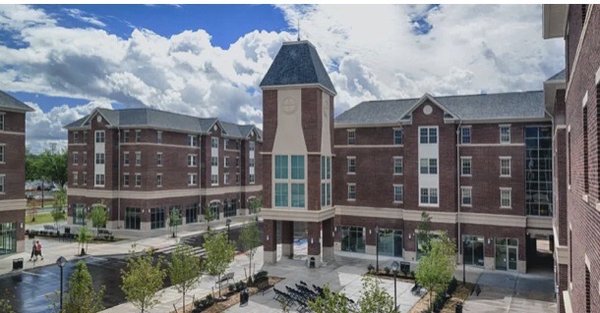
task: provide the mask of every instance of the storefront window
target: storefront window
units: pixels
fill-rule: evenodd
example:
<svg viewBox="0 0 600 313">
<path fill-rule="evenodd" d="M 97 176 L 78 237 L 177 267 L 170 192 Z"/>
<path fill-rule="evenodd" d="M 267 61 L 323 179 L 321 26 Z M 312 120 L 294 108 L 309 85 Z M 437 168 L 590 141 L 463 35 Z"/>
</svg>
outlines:
<svg viewBox="0 0 600 313">
<path fill-rule="evenodd" d="M 141 228 L 141 209 L 139 208 L 133 208 L 127 207 L 125 210 L 125 229 L 131 229 L 140 230 Z"/>
<path fill-rule="evenodd" d="M 191 205 L 189 205 L 186 209 L 186 224 L 192 223 L 196 223 L 198 220 L 198 205 L 199 204 L 195 203 Z"/>
<path fill-rule="evenodd" d="M 484 266 L 484 236 L 479 236 L 463 235 L 462 238 L 463 238 L 464 250 L 463 260 L 465 264 L 479 266 Z"/>
<path fill-rule="evenodd" d="M 163 208 L 152 208 L 151 211 L 151 229 L 155 229 L 164 228 L 165 226 L 165 209 Z"/>
<path fill-rule="evenodd" d="M 11 254 L 16 252 L 16 246 L 17 242 L 16 237 L 16 231 L 17 223 L 0 223 L 0 255 Z"/>
<path fill-rule="evenodd" d="M 380 229 L 379 232 L 379 254 L 384 255 L 390 256 L 401 257 L 402 255 L 402 231 L 398 230 L 388 229 Z"/>
<path fill-rule="evenodd" d="M 348 226 L 341 226 L 342 233 L 341 250 L 344 251 L 365 253 L 365 249 L 364 228 L 362 227 Z"/>
<path fill-rule="evenodd" d="M 85 219 L 86 215 L 86 209 L 84 205 L 82 204 L 75 204 L 74 215 L 74 219 L 73 223 L 79 225 L 85 225 L 86 223 Z"/>
</svg>

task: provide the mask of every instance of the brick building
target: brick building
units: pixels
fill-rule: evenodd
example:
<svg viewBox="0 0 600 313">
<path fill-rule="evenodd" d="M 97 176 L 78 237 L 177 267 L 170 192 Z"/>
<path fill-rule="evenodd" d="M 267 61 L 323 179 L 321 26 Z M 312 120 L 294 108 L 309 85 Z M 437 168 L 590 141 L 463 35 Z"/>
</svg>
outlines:
<svg viewBox="0 0 600 313">
<path fill-rule="evenodd" d="M 375 254 L 379 238 L 379 254 L 399 257 L 415 263 L 421 255 L 415 232 L 423 211 L 429 212 L 435 231 L 444 231 L 459 243 L 465 242 L 465 263 L 479 267 L 526 272 L 528 259 L 535 257 L 536 238 L 550 238 L 552 234 L 552 196 L 551 117 L 545 111 L 543 91 L 478 95 L 435 97 L 427 93 L 420 98 L 363 102 L 332 119 L 335 89 L 313 45 L 306 41 L 284 43 L 261 84 L 263 92 L 264 140 L 263 153 L 263 209 L 261 214 L 265 220 L 265 261 L 276 262 L 277 242 L 281 242 L 283 255 L 290 255 L 294 228 L 301 224 L 306 224 L 309 260 L 314 257 L 316 264 L 330 260 L 334 251 Z"/>
<path fill-rule="evenodd" d="M 248 214 L 249 202 L 261 194 L 261 163 L 258 157 L 262 142 L 262 132 L 252 125 L 238 125 L 211 118 L 200 118 L 145 108 L 117 110 L 97 109 L 83 118 L 64 127 L 68 130 L 68 211 L 69 223 L 77 225 L 89 224 L 88 211 L 95 205 L 103 205 L 108 209 L 109 217 L 107 228 L 145 231 L 168 228 L 170 212 L 178 212 L 184 225 L 202 222 L 207 209 L 218 219 Z"/>
<path fill-rule="evenodd" d="M 6 93 L 0 91 L 0 256 L 14 253 L 23 252 L 25 247 L 24 234 L 25 211 L 26 207 L 25 190 L 25 114 L 33 109 Z"/>
<path fill-rule="evenodd" d="M 544 84 L 547 106 L 554 116 L 554 135 L 555 183 L 556 187 L 554 220 L 555 272 L 558 295 L 557 300 L 561 312 L 600 312 L 600 134 L 597 129 L 600 123 L 600 6 L 596 4 L 573 4 L 569 5 L 543 5 L 543 38 L 565 38 L 565 70 L 563 74 Z"/>
</svg>

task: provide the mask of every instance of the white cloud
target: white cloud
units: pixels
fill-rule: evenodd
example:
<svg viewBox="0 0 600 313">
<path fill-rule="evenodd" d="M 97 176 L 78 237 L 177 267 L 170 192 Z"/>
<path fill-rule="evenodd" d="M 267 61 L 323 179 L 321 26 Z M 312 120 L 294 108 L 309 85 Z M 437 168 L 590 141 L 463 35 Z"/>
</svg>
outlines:
<svg viewBox="0 0 600 313">
<path fill-rule="evenodd" d="M 103 28 L 104 27 L 107 25 L 103 22 L 96 16 L 92 14 L 87 13 L 78 9 L 72 8 L 68 8 L 70 9 L 64 9 L 65 12 L 71 17 L 92 25 Z"/>
<path fill-rule="evenodd" d="M 58 130 L 53 138 L 38 130 L 47 126 L 54 132 L 59 122 L 64 124 L 87 112 L 99 101 L 105 105 L 116 102 L 129 106 L 147 106 L 181 113 L 219 117 L 232 122 L 262 124 L 261 97 L 258 86 L 283 41 L 296 39 L 295 33 L 254 31 L 244 35 L 225 49 L 212 45 L 210 34 L 201 29 L 184 31 L 167 38 L 146 29 L 134 29 L 128 38 L 121 38 L 97 28 L 66 28 L 42 10 L 24 6 L 0 6 L 0 30 L 11 31 L 26 47 L 12 48 L 0 45 L 0 83 L 7 91 L 23 91 L 58 96 L 89 99 L 92 103 L 78 107 L 59 106 L 46 113 L 34 112 L 28 120 L 28 142 L 65 139 L 64 131 Z M 301 37 L 315 43 L 337 90 L 336 112 L 340 113 L 363 100 L 404 97 L 419 97 L 424 93 L 449 94 L 541 89 L 543 80 L 561 68 L 563 63 L 562 42 L 543 40 L 541 34 L 541 7 L 520 5 L 473 6 L 445 5 L 433 9 L 429 6 L 345 5 L 325 5 L 321 6 L 280 6 L 291 29 L 296 28 L 297 20 L 301 21 Z M 426 22 L 433 26 L 428 34 L 418 35 L 414 32 Z M 102 23 L 97 17 L 78 11 L 72 15 L 95 18 Z"/>
</svg>

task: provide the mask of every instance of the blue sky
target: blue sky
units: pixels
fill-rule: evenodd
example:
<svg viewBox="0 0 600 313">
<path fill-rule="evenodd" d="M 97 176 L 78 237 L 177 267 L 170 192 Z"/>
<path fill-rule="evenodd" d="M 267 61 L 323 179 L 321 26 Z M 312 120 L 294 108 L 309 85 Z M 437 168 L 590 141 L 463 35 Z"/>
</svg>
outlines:
<svg viewBox="0 0 600 313">
<path fill-rule="evenodd" d="M 261 92 L 257 87 L 284 40 L 296 40 L 296 24 L 300 19 L 301 37 L 315 44 L 338 92 L 334 111 L 338 114 L 365 100 L 423 96 L 426 92 L 436 95 L 467 94 L 541 89 L 543 80 L 564 68 L 563 46 L 561 40 L 543 40 L 541 34 L 541 5 L 181 5 L 42 5 L 36 6 L 0 5 L 0 87 L 37 110 L 27 116 L 27 148 L 37 153 L 55 143 L 64 148 L 67 133 L 61 127 L 87 114 L 96 107 L 121 108 L 145 106 L 204 117 L 218 117 L 229 122 L 262 124 Z"/>
</svg>

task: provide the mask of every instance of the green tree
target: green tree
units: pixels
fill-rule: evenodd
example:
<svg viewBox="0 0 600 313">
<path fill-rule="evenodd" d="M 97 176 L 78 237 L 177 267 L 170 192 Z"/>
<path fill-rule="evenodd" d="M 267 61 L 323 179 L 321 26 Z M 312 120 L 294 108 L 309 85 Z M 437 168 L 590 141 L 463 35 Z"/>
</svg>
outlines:
<svg viewBox="0 0 600 313">
<path fill-rule="evenodd" d="M 235 247 L 229 241 L 224 233 L 209 234 L 211 233 L 205 235 L 205 241 L 203 247 L 206 253 L 204 261 L 204 266 L 207 273 L 213 276 L 217 276 L 218 281 L 220 281 L 221 277 L 225 272 L 234 256 L 235 252 Z M 219 297 L 221 297 L 221 285 L 219 282 Z"/>
<path fill-rule="evenodd" d="M 51 212 L 51 215 L 55 223 L 56 228 L 58 229 L 58 222 L 66 219 L 66 213 L 64 209 L 66 205 L 67 199 L 66 190 L 61 186 L 57 192 L 55 192 L 54 197 L 54 207 Z"/>
<path fill-rule="evenodd" d="M 313 301 L 309 301 L 308 305 L 311 310 L 316 313 L 354 313 L 355 311 L 350 305 L 349 301 L 345 294 L 341 292 L 332 292 L 328 285 L 323 287 L 323 295 L 317 298 Z"/>
<path fill-rule="evenodd" d="M 97 228 L 96 229 L 96 236 L 98 236 L 99 230 L 101 228 L 106 226 L 106 223 L 108 219 L 108 213 L 106 209 L 106 206 L 102 204 L 93 204 L 90 213 L 90 218 L 92 222 L 93 227 Z"/>
<path fill-rule="evenodd" d="M 249 212 L 250 214 L 254 214 L 259 213 L 261 208 L 262 208 L 262 200 L 260 197 L 256 197 L 251 199 L 248 201 Z"/>
<path fill-rule="evenodd" d="M 359 300 L 359 313 L 388 313 L 395 312 L 393 296 L 388 293 L 385 289 L 381 287 L 380 282 L 377 278 L 366 274 L 362 279 L 362 287 L 361 297 Z"/>
<path fill-rule="evenodd" d="M 91 241 L 93 236 L 92 233 L 87 226 L 82 226 L 79 230 L 77 237 L 78 247 L 81 251 L 81 255 L 85 255 L 87 250 L 88 250 L 88 245 L 90 241 Z"/>
<path fill-rule="evenodd" d="M 257 223 L 252 223 L 245 225 L 242 229 L 238 240 L 240 247 L 249 258 L 249 269 L 248 274 L 251 278 L 252 274 L 252 260 L 255 254 L 258 247 L 262 244 L 258 227 Z"/>
<path fill-rule="evenodd" d="M 427 255 L 431 249 L 431 242 L 434 237 L 431 231 L 431 218 L 427 212 L 423 211 L 421 215 L 421 220 L 417 228 L 417 232 L 416 236 L 417 238 L 417 242 L 421 247 L 422 255 Z M 419 254 L 418 257 L 422 257 Z"/>
<path fill-rule="evenodd" d="M 180 210 L 177 208 L 173 208 L 170 210 L 169 217 L 169 225 L 171 228 L 173 233 L 173 237 L 174 239 L 177 235 L 178 226 L 182 224 L 182 219 Z"/>
<path fill-rule="evenodd" d="M 92 278 L 84 261 L 79 261 L 76 266 L 75 270 L 71 275 L 69 279 L 69 290 L 63 305 L 63 313 L 94 313 L 103 310 L 102 299 L 105 287 L 103 286 L 97 291 L 93 288 Z"/>
<path fill-rule="evenodd" d="M 454 274 L 456 265 L 456 246 L 454 242 L 448 238 L 446 234 L 442 234 L 439 239 L 431 241 L 431 251 L 421 259 L 418 266 L 415 277 L 417 282 L 429 291 L 429 304 L 430 310 L 432 305 L 432 293 L 438 294 L 446 290 Z"/>
<path fill-rule="evenodd" d="M 162 259 L 158 259 L 156 263 L 153 262 L 153 256 L 150 251 L 141 255 L 137 256 L 132 252 L 127 262 L 126 268 L 121 271 L 122 284 L 121 288 L 126 297 L 127 301 L 131 302 L 134 306 L 141 310 L 142 313 L 159 303 L 158 296 L 158 292 L 162 289 L 164 279 L 167 273 L 161 267 Z"/>
<path fill-rule="evenodd" d="M 210 206 L 205 206 L 205 209 L 204 218 L 206 222 L 207 227 L 207 231 L 210 231 L 210 222 L 216 219 L 217 217 L 211 209 Z"/>
<path fill-rule="evenodd" d="M 176 249 L 172 255 L 171 261 L 168 268 L 168 272 L 171 282 L 182 295 L 183 297 L 183 313 L 185 313 L 186 305 L 186 293 L 197 284 L 201 276 L 202 271 L 201 267 L 200 258 L 194 254 L 192 249 L 189 245 L 181 244 L 176 247 Z"/>
</svg>

